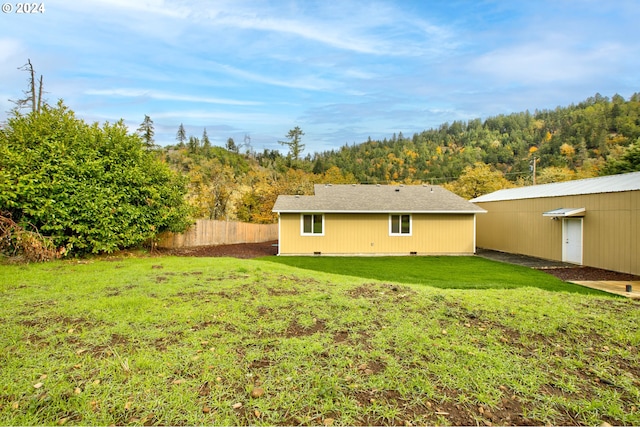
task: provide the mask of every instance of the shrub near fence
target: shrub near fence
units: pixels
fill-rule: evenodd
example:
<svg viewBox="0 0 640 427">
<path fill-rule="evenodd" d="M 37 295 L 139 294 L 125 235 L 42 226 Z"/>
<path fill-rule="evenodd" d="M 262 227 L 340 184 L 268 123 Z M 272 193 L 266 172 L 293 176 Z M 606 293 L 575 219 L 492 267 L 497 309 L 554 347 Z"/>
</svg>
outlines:
<svg viewBox="0 0 640 427">
<path fill-rule="evenodd" d="M 278 224 L 256 224 L 237 222 L 201 219 L 195 222 L 197 223 L 184 233 L 172 233 L 170 232 L 162 233 L 159 237 L 158 247 L 171 249 L 215 245 L 245 243 L 255 243 L 271 241 L 278 239 Z"/>
</svg>

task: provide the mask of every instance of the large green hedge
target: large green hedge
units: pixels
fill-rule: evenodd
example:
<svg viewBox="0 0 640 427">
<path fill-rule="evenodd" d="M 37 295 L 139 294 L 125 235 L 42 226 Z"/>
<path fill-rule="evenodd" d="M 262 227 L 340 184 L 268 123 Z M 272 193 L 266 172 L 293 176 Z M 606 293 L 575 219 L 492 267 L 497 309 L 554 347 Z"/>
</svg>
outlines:
<svg viewBox="0 0 640 427">
<path fill-rule="evenodd" d="M 187 183 L 145 149 L 138 135 L 129 133 L 123 122 L 90 125 L 75 117 L 74 113 L 60 101 L 55 107 L 45 106 L 41 112 L 24 115 L 14 112 L 0 132 L 0 212 L 27 228 L 35 225 L 43 235 L 51 237 L 57 246 L 64 246 L 73 253 L 101 253 L 138 245 L 155 237 L 157 233 L 167 230 L 182 231 L 189 225 L 189 208 L 184 199 Z"/>
</svg>

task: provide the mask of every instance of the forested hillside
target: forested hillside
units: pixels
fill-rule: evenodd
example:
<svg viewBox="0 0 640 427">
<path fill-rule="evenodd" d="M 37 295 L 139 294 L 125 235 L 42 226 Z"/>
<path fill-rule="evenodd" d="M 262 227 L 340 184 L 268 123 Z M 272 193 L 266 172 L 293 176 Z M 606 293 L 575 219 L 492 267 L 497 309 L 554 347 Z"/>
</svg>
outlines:
<svg viewBox="0 0 640 427">
<path fill-rule="evenodd" d="M 197 209 L 199 216 L 216 219 L 234 219 L 253 222 L 271 222 L 277 220 L 271 209 L 278 194 L 312 194 L 314 183 L 428 183 L 441 184 L 464 197 L 470 198 L 505 187 L 533 184 L 535 163 L 535 183 L 552 182 L 640 170 L 640 94 L 635 94 L 626 100 L 618 94 L 610 98 L 596 95 L 578 104 L 555 109 L 496 116 L 485 120 L 457 121 L 407 137 L 400 133 L 382 141 L 373 140 L 299 158 L 299 147 L 294 147 L 296 154 L 286 156 L 275 150 L 266 150 L 261 153 L 243 153 L 231 138 L 224 148 L 211 146 L 194 137 L 188 137 L 178 130 L 178 144 L 160 150 L 165 160 L 178 171 L 190 177 L 189 200 Z"/>
<path fill-rule="evenodd" d="M 443 123 L 438 129 L 427 130 L 409 137 L 399 134 L 382 141 L 370 140 L 364 143 L 318 154 L 314 159 L 314 169 L 318 171 L 333 166 L 352 173 L 359 182 L 408 182 L 423 181 L 442 183 L 456 180 L 467 166 L 480 162 L 487 164 L 500 171 L 512 182 L 531 183 L 533 159 L 537 159 L 538 183 L 618 172 L 611 162 L 623 157 L 640 136 L 640 94 L 634 94 L 628 101 L 618 94 L 610 98 L 597 95 L 578 104 L 554 109 L 495 116 L 482 121 L 477 119 L 466 122 Z"/>
</svg>

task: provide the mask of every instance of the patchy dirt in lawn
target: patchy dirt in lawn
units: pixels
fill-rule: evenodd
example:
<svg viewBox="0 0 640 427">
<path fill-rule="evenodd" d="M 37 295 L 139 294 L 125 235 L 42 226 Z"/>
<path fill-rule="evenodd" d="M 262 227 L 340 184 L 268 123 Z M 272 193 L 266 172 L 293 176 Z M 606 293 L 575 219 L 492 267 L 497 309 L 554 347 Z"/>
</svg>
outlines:
<svg viewBox="0 0 640 427">
<path fill-rule="evenodd" d="M 640 276 L 612 271 L 591 267 L 559 267 L 555 268 L 538 269 L 565 281 L 640 281 Z"/>
<path fill-rule="evenodd" d="M 477 256 L 500 262 L 524 266 L 550 274 L 564 281 L 636 281 L 640 280 L 640 276 L 612 271 L 598 268 L 583 266 L 579 266 L 572 264 L 528 256 L 519 254 L 515 254 L 480 248 L 477 248 Z"/>
<path fill-rule="evenodd" d="M 270 242 L 236 244 L 209 246 L 204 246 L 188 248 L 166 249 L 158 249 L 158 252 L 162 255 L 187 256 L 196 257 L 232 257 L 246 259 L 268 256 L 275 256 L 277 253 L 277 241 L 268 241 Z"/>
</svg>

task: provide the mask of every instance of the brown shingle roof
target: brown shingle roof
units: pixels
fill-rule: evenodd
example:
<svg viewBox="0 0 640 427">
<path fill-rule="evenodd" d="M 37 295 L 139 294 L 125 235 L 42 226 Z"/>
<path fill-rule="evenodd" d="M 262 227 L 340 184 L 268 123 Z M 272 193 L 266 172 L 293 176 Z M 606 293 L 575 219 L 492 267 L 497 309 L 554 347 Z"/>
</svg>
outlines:
<svg viewBox="0 0 640 427">
<path fill-rule="evenodd" d="M 282 195 L 278 197 L 273 208 L 273 212 L 348 212 L 357 213 L 362 212 L 379 213 L 383 212 L 422 213 L 481 213 L 486 211 L 442 187 L 427 185 L 394 186 L 384 185 L 344 185 L 318 184 L 314 186 L 315 196 L 298 196 Z"/>
</svg>

